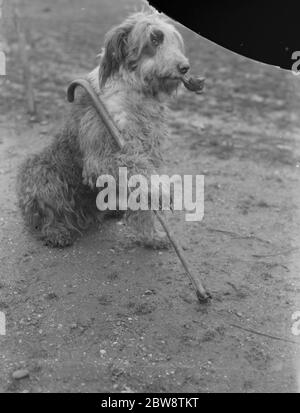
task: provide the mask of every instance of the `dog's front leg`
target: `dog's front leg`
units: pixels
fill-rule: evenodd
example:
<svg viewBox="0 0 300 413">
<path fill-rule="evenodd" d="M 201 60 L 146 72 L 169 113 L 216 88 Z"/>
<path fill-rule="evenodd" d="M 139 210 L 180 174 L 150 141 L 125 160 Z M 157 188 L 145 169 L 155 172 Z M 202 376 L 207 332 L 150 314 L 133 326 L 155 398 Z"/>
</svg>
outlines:
<svg viewBox="0 0 300 413">
<path fill-rule="evenodd" d="M 79 144 L 82 155 L 82 172 L 83 184 L 87 185 L 94 190 L 96 187 L 97 180 L 100 175 L 110 173 L 114 175 L 113 154 L 114 145 L 110 136 L 94 107 L 90 106 L 81 118 L 78 131 Z"/>
<path fill-rule="evenodd" d="M 143 154 L 129 153 L 122 153 L 117 155 L 117 163 L 120 169 L 126 167 L 126 179 L 119 182 L 119 185 L 126 185 L 128 192 L 128 199 L 126 204 L 128 208 L 125 216 L 125 220 L 133 230 L 139 242 L 146 246 L 157 249 L 168 248 L 170 244 L 168 239 L 160 224 L 157 220 L 152 210 L 152 176 L 158 175 L 152 163 Z M 132 210 L 132 206 L 130 200 L 132 195 L 131 190 L 136 191 L 128 186 L 134 176 L 142 178 L 143 184 L 139 183 L 138 188 L 140 209 L 136 210 Z M 163 184 L 159 192 L 156 188 L 157 200 L 155 209 L 161 209 L 163 204 L 163 199 L 167 200 L 170 195 L 169 188 L 165 188 Z M 119 188 L 119 192 L 124 193 L 124 188 Z M 136 205 L 136 194 L 133 201 Z M 164 204 L 167 205 L 167 201 Z M 141 197 L 144 201 L 142 202 Z"/>
</svg>

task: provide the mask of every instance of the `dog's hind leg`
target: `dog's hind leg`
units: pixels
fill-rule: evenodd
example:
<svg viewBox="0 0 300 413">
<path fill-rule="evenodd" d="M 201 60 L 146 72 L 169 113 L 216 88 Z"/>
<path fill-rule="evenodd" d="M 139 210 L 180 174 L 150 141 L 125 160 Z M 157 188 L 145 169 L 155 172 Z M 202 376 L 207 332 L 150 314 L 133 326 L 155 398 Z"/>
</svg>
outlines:
<svg viewBox="0 0 300 413">
<path fill-rule="evenodd" d="M 45 245 L 58 248 L 63 248 L 72 245 L 75 239 L 75 232 L 70 230 L 67 226 L 65 221 L 61 217 L 61 221 L 57 217 L 53 218 L 50 210 L 45 214 L 45 208 L 43 212 L 44 213 L 43 224 L 41 228 L 40 235 L 41 239 L 44 241 Z"/>
<path fill-rule="evenodd" d="M 83 214 L 80 204 L 80 198 L 75 199 L 76 192 L 75 187 L 67 182 L 63 173 L 58 173 L 57 169 L 51 165 L 39 156 L 34 156 L 26 161 L 22 166 L 17 179 L 17 189 L 19 204 L 26 224 L 32 231 L 48 245 L 55 247 L 64 247 L 72 244 L 76 236 L 84 226 L 86 218 Z"/>
<path fill-rule="evenodd" d="M 55 204 L 52 198 L 51 206 L 46 204 L 45 201 L 40 200 L 36 197 L 28 202 L 22 202 L 21 207 L 26 224 L 32 232 L 48 246 L 62 248 L 71 245 L 74 241 L 77 231 L 72 222 L 72 218 L 68 211 L 61 211 L 55 210 Z"/>
</svg>

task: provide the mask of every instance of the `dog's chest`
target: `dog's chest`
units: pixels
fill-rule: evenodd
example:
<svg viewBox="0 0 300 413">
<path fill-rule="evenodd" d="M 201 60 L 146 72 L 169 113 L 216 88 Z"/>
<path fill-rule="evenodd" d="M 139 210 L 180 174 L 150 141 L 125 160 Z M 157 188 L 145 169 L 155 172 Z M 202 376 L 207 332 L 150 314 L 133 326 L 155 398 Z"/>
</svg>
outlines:
<svg viewBox="0 0 300 413">
<path fill-rule="evenodd" d="M 126 142 L 132 142 L 143 146 L 146 151 L 148 147 L 153 147 L 153 145 L 158 145 L 161 140 L 166 137 L 167 133 L 165 118 L 165 109 L 163 105 L 152 99 L 144 99 L 140 96 L 133 95 L 122 93 L 113 93 L 102 96 L 108 110 L 116 123 Z"/>
</svg>

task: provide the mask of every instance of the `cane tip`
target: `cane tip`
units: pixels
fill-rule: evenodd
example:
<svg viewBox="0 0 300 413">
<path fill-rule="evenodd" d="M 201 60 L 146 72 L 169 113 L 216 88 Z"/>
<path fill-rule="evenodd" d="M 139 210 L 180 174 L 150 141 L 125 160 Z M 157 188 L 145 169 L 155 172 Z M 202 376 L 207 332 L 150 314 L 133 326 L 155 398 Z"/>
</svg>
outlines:
<svg viewBox="0 0 300 413">
<path fill-rule="evenodd" d="M 205 293 L 200 293 L 200 291 L 197 291 L 197 295 L 198 301 L 202 304 L 208 304 L 212 298 L 211 294 L 210 293 L 206 291 Z"/>
</svg>

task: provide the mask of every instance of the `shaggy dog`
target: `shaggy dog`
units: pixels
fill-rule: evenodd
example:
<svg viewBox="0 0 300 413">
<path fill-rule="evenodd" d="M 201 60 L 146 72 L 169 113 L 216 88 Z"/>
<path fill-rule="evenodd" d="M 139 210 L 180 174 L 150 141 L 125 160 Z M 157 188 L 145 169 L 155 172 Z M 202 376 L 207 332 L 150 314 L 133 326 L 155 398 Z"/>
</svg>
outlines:
<svg viewBox="0 0 300 413">
<path fill-rule="evenodd" d="M 162 161 L 160 143 L 167 135 L 165 114 L 167 101 L 179 86 L 181 77 L 189 70 L 189 64 L 184 52 L 183 39 L 174 26 L 158 13 L 150 11 L 135 14 L 107 33 L 99 66 L 86 77 L 104 102 L 120 131 L 126 144 L 122 151 L 118 151 L 95 109 L 88 95 L 81 88 L 77 89 L 75 102 L 64 125 L 51 144 L 41 152 L 30 157 L 21 166 L 17 180 L 17 190 L 20 207 L 27 225 L 44 240 L 46 244 L 55 247 L 64 247 L 73 243 L 76 235 L 93 223 L 99 213 L 96 207 L 96 197 L 99 191 L 96 186 L 97 177 L 103 174 L 111 174 L 117 182 L 119 167 L 127 167 L 128 177 L 134 174 L 141 174 L 150 180 L 151 174 L 155 174 Z M 128 212 L 128 220 L 146 244 L 156 246 L 158 233 L 155 228 L 153 212 L 149 211 Z"/>
</svg>

